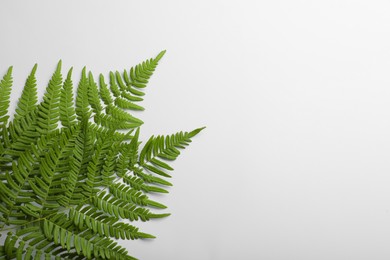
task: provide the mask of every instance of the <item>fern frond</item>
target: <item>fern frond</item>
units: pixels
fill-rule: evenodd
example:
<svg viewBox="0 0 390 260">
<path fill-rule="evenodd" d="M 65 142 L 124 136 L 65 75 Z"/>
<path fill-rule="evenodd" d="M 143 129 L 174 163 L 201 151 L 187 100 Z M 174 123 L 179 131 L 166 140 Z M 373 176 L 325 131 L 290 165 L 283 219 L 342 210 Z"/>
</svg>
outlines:
<svg viewBox="0 0 390 260">
<path fill-rule="evenodd" d="M 76 103 L 76 109 L 77 118 L 79 122 L 84 122 L 88 121 L 91 115 L 91 112 L 89 106 L 89 95 L 88 97 L 89 84 L 88 79 L 86 75 L 86 69 L 84 66 L 81 76 L 77 90 Z"/>
<path fill-rule="evenodd" d="M 120 96 L 121 92 L 117 84 L 115 74 L 112 72 L 111 71 L 109 75 L 110 83 L 110 89 L 114 96 L 115 97 L 116 97 Z"/>
<path fill-rule="evenodd" d="M 166 186 L 173 186 L 172 183 L 169 182 L 164 179 L 158 177 L 151 174 L 147 174 L 140 168 L 134 168 L 134 175 L 135 175 L 141 178 L 145 183 L 149 183 Z"/>
<path fill-rule="evenodd" d="M 62 81 L 61 68 L 63 62 L 59 61 L 56 69 L 50 81 L 45 94 L 43 98 L 43 102 L 40 103 L 38 107 L 37 130 L 39 132 L 42 134 L 45 134 L 56 129 L 57 128 L 57 124 L 59 120 L 59 109 L 60 93 L 62 85 Z"/>
<path fill-rule="evenodd" d="M 99 76 L 99 87 L 100 85 L 99 94 L 100 96 L 105 105 L 109 105 L 113 103 L 113 99 L 109 90 L 106 83 L 105 82 L 104 77 L 101 73 Z"/>
<path fill-rule="evenodd" d="M 105 215 L 103 212 L 98 211 L 98 209 L 90 206 L 82 207 L 84 206 L 79 206 L 74 209 L 72 208 L 69 213 L 69 217 L 77 227 L 81 230 L 89 229 L 94 233 L 104 236 L 119 239 L 129 239 L 133 240 L 138 239 L 155 238 L 153 235 L 147 234 L 139 231 L 137 227 L 121 222 L 118 218 Z"/>
<path fill-rule="evenodd" d="M 115 100 L 115 105 L 117 105 L 119 107 L 124 109 L 135 110 L 143 111 L 144 109 L 144 108 L 125 99 L 121 97 L 117 97 Z"/>
<path fill-rule="evenodd" d="M 65 129 L 57 139 L 50 147 L 47 153 L 43 157 L 40 162 L 39 173 L 40 171 L 40 177 L 36 176 L 32 179 L 28 180 L 30 185 L 35 194 L 39 199 L 35 200 L 35 203 L 39 204 L 42 208 L 42 210 L 48 209 L 50 211 L 61 206 L 58 202 L 62 197 L 62 194 L 66 192 L 65 188 L 58 190 L 53 182 L 59 179 L 58 177 L 62 178 L 63 175 L 55 176 L 58 171 L 57 167 L 58 167 L 60 161 L 64 154 L 68 155 L 69 150 L 73 149 L 72 145 L 67 144 L 75 142 L 76 137 L 80 129 L 75 127 Z M 35 215 L 32 217 L 36 217 Z"/>
<path fill-rule="evenodd" d="M 134 129 L 129 130 L 127 133 L 116 132 L 115 130 L 113 133 L 113 130 L 105 127 L 103 127 L 91 122 L 88 122 L 87 126 L 89 130 L 89 131 L 93 132 L 96 136 L 103 137 L 108 135 L 109 133 L 113 138 L 113 140 L 118 141 L 123 141 L 131 139 L 131 134 L 132 134 Z"/>
<path fill-rule="evenodd" d="M 21 151 L 28 148 L 30 145 L 35 143 L 37 139 L 41 134 L 37 130 L 37 117 L 38 117 L 37 113 L 38 109 L 28 112 L 24 117 L 17 119 L 19 120 L 14 120 L 9 123 L 8 131 L 9 137 L 9 141 L 5 146 L 10 150 L 19 150 Z"/>
<path fill-rule="evenodd" d="M 120 119 L 113 116 L 114 115 L 100 113 L 95 115 L 94 118 L 95 123 L 104 127 L 106 127 L 113 130 L 119 130 L 117 129 L 126 130 L 130 130 L 138 127 L 142 125 L 143 123 L 144 122 L 136 118 L 134 118 L 130 121 L 124 121 Z M 117 114 L 116 114 L 117 117 L 121 115 Z"/>
<path fill-rule="evenodd" d="M 45 259 L 52 259 L 52 257 L 55 259 L 67 259 L 66 256 L 70 255 L 66 249 L 58 248 L 53 242 L 46 240 L 42 229 L 38 226 L 31 226 L 20 230 L 14 234 L 10 232 L 7 236 L 6 240 L 4 244 L 4 255 L 8 257 L 8 259 L 26 260 L 33 259 L 41 259 L 42 257 Z"/>
<path fill-rule="evenodd" d="M 37 69 L 37 64 L 35 64 L 30 74 L 27 79 L 21 95 L 18 101 L 17 106 L 15 112 L 15 120 L 19 120 L 27 115 L 27 114 L 36 109 L 38 100 L 37 94 L 37 90 L 36 85 L 37 87 L 35 74 Z"/>
<path fill-rule="evenodd" d="M 88 77 L 89 86 L 88 91 L 88 97 L 89 103 L 92 108 L 94 113 L 96 114 L 100 114 L 102 110 L 102 108 L 99 97 L 99 93 L 96 82 L 94 80 L 93 76 L 91 72 L 89 72 Z"/>
<path fill-rule="evenodd" d="M 95 258 L 100 259 L 136 259 L 130 256 L 129 256 L 126 249 L 120 246 L 115 242 L 107 237 L 95 236 L 90 232 L 78 233 L 69 228 L 73 223 L 62 214 L 51 219 L 45 219 L 43 222 L 43 233 L 48 240 L 54 242 L 54 244 L 59 245 L 63 248 L 69 250 L 74 249 L 78 255 L 82 255 L 89 259 Z"/>
<path fill-rule="evenodd" d="M 36 104 L 35 74 L 37 65 L 35 66 L 26 82 L 26 85 L 19 100 L 20 105 L 16 110 L 20 112 L 15 115 L 15 119 L 10 124 L 9 128 L 12 142 L 21 148 L 24 149 L 32 143 L 35 143 L 36 138 L 41 134 L 52 131 L 56 128 L 59 120 L 60 110 L 59 106 L 61 93 L 60 90 L 62 86 L 61 61 L 59 61 L 56 69 L 49 83 L 42 101 L 37 107 Z"/>
<path fill-rule="evenodd" d="M 10 102 L 10 98 L 12 83 L 13 83 L 12 74 L 12 67 L 13 66 L 9 67 L 6 73 L 3 77 L 3 78 L 0 82 L 0 126 L 7 125 L 8 120 L 9 116 L 7 115 Z"/>
<path fill-rule="evenodd" d="M 104 161 L 104 165 L 102 167 L 101 177 L 103 185 L 106 186 L 110 186 L 108 185 L 112 184 L 116 177 L 115 174 L 116 162 L 119 151 L 119 142 L 112 142 L 108 152 L 107 153 Z"/>
<path fill-rule="evenodd" d="M 72 76 L 72 69 L 73 71 L 72 67 L 68 72 L 67 77 L 64 82 L 63 87 L 61 90 L 60 105 L 60 118 L 61 122 L 64 127 L 70 127 L 76 124 L 76 112 L 74 106 L 73 87 L 73 83 L 71 78 Z"/>
<path fill-rule="evenodd" d="M 117 70 L 115 74 L 116 78 L 116 79 L 121 91 L 121 96 L 125 98 L 126 100 L 131 101 L 141 101 L 144 99 L 139 96 L 143 96 L 145 93 L 141 91 L 131 88 L 130 83 L 126 70 L 125 69 L 123 76 L 123 77 L 126 82 L 126 85 L 125 83 L 122 79 L 122 76 Z"/>
<path fill-rule="evenodd" d="M 152 213 L 147 209 L 141 207 L 137 207 L 136 205 L 114 197 L 110 194 L 105 193 L 107 192 L 103 192 L 100 194 L 92 198 L 93 205 L 99 209 L 107 213 L 108 214 L 113 215 L 118 218 L 127 219 L 131 221 L 141 220 L 143 221 L 147 221 L 153 218 L 161 218 L 166 217 L 170 215 L 169 213 L 159 214 Z"/>
<path fill-rule="evenodd" d="M 160 193 L 169 193 L 167 190 L 162 188 L 158 186 L 151 185 L 147 185 L 143 179 L 133 175 L 129 174 L 126 174 L 122 176 L 123 181 L 131 187 L 137 190 L 141 190 L 147 193 L 151 192 Z"/>
<path fill-rule="evenodd" d="M 130 86 L 133 86 L 137 88 L 145 88 L 149 80 L 156 68 L 160 59 L 163 57 L 166 51 L 163 51 L 158 54 L 156 58 L 152 59 L 150 59 L 141 63 L 130 69 L 130 74 L 129 72 L 130 79 L 128 82 Z"/>
<path fill-rule="evenodd" d="M 145 93 L 131 88 L 121 92 L 121 96 L 125 99 L 129 101 L 134 102 L 143 101 L 143 98 L 139 97 L 145 95 Z"/>
<path fill-rule="evenodd" d="M 114 104 L 110 104 L 105 108 L 107 115 L 109 115 L 116 119 L 127 122 L 135 124 L 142 125 L 143 123 L 143 121 L 135 117 L 124 111 L 118 107 L 113 105 Z"/>
<path fill-rule="evenodd" d="M 14 119 L 9 121 L 8 109 L 10 104 L 10 94 L 12 83 L 12 67 L 10 67 L 0 83 L 0 236 L 4 230 L 11 230 L 0 245 L 0 259 L 136 259 L 114 240 L 121 239 L 149 239 L 155 236 L 140 231 L 136 226 L 126 223 L 130 221 L 148 221 L 152 219 L 166 217 L 171 214 L 154 212 L 168 207 L 150 198 L 157 193 L 168 193 L 167 187 L 173 185 L 164 179 L 171 176 L 172 168 L 167 161 L 176 159 L 180 152 L 201 129 L 164 136 L 152 136 L 141 150 L 140 127 L 144 122 L 130 114 L 130 110 L 144 110 L 137 102 L 143 101 L 144 89 L 165 51 L 161 52 L 156 58 L 150 59 L 122 73 L 109 72 L 109 87 L 101 73 L 99 77 L 99 88 L 91 72 L 87 73 L 84 66 L 77 89 L 77 97 L 73 96 L 72 67 L 63 82 L 61 72 L 61 60 L 58 64 L 48 84 L 42 102 L 38 103 L 35 73 L 38 65 L 34 66 L 26 81 L 22 94 L 19 98 Z"/>
<path fill-rule="evenodd" d="M 65 185 L 66 187 L 65 191 L 59 202 L 61 205 L 65 206 L 69 204 L 76 204 L 85 197 L 84 190 L 85 186 L 84 185 L 85 180 L 87 177 L 85 173 L 87 172 L 89 162 L 92 156 L 94 149 L 94 141 L 95 135 L 91 132 L 87 131 L 88 128 L 82 125 L 80 130 L 77 135 L 75 139 L 75 144 L 73 148 L 73 153 L 69 159 L 69 163 L 70 169 L 67 177 L 68 181 Z"/>
<path fill-rule="evenodd" d="M 112 194 L 117 198 L 133 203 L 140 206 L 150 206 L 162 209 L 168 208 L 165 205 L 149 199 L 150 198 L 138 189 L 130 188 L 132 187 L 124 184 L 116 183 L 111 185 L 109 188 L 111 194 Z"/>
<path fill-rule="evenodd" d="M 31 149 L 27 149 L 21 153 L 18 153 L 18 159 L 12 162 L 12 166 L 10 172 L 5 173 L 7 182 L 0 182 L 0 200 L 3 207 L 0 207 L 1 216 L 6 224 L 15 224 L 15 220 L 19 224 L 26 222 L 26 216 L 24 213 L 22 219 L 14 219 L 23 209 L 32 214 L 27 214 L 27 216 L 35 216 L 36 214 L 29 211 L 29 206 L 23 207 L 22 205 L 36 200 L 33 192 L 27 185 L 29 180 L 33 178 L 34 173 L 36 173 L 39 167 L 38 161 L 45 155 L 52 143 L 53 138 L 57 138 L 59 135 L 59 131 L 53 132 L 49 135 L 45 136 L 46 135 L 41 136 L 36 142 L 36 144 L 30 144 Z"/>
<path fill-rule="evenodd" d="M 85 196 L 90 196 L 97 193 L 99 187 L 103 186 L 107 180 L 103 174 L 103 170 L 104 164 L 108 154 L 111 150 L 110 149 L 112 144 L 113 144 L 112 140 L 109 136 L 105 136 L 107 137 L 103 139 L 99 139 L 95 145 L 94 154 L 92 155 L 87 167 L 87 177 L 85 183 L 84 188 L 87 194 L 89 194 Z"/>
<path fill-rule="evenodd" d="M 128 145 L 128 148 L 124 151 L 126 152 L 129 159 L 129 170 L 133 170 L 134 167 L 137 162 L 138 158 L 139 143 L 140 145 L 139 138 L 140 128 L 137 128 L 136 132 Z"/>
<path fill-rule="evenodd" d="M 189 132 L 178 132 L 178 133 L 166 136 L 158 136 L 156 137 L 152 136 L 145 145 L 141 151 L 139 157 L 139 164 L 146 170 L 155 174 L 165 177 L 170 178 L 171 176 L 166 172 L 174 169 L 165 162 L 161 160 L 171 161 L 176 159 L 180 154 L 179 149 L 184 149 L 191 142 L 191 138 L 198 134 L 198 133 L 205 128 L 199 128 Z"/>
</svg>

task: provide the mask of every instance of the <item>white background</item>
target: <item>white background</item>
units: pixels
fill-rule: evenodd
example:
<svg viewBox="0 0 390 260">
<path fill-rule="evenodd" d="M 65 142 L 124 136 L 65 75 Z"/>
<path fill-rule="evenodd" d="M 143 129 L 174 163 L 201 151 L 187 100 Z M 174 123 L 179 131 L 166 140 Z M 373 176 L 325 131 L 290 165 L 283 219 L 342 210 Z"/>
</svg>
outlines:
<svg viewBox="0 0 390 260">
<path fill-rule="evenodd" d="M 85 65 L 95 73 L 126 69 L 166 48 L 166 53 L 148 87 L 145 105 L 147 109 L 141 117 L 145 122 L 142 134 L 143 141 L 152 134 L 165 134 L 207 126 L 175 164 L 174 185 L 168 196 L 161 198 L 169 207 L 172 216 L 166 219 L 141 225 L 143 230 L 157 235 L 157 240 L 125 242 L 131 253 L 141 259 L 184 260 L 242 260 L 390 259 L 390 5 L 388 1 L 329 0 L 325 1 L 231 1 L 198 0 L 194 1 L 109 1 L 50 0 L 2 1 L 0 7 L 0 73 L 4 73 L 9 65 L 14 65 L 15 85 L 13 95 L 14 105 L 26 77 L 35 62 L 39 64 L 38 75 L 40 90 L 44 88 L 59 59 L 63 60 L 64 68 L 74 67 L 76 73 Z"/>
</svg>

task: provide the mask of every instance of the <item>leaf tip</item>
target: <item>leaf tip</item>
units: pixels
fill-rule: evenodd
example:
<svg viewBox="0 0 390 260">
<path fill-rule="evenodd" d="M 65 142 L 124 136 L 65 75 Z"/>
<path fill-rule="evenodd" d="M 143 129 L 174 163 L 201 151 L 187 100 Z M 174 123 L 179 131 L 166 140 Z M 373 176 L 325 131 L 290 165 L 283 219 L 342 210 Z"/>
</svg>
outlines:
<svg viewBox="0 0 390 260">
<path fill-rule="evenodd" d="M 67 78 L 70 79 L 72 75 L 73 69 L 73 67 L 70 67 L 69 72 L 68 70 Z"/>
<path fill-rule="evenodd" d="M 139 234 L 141 238 L 146 239 L 155 239 L 156 237 L 156 236 L 149 234 L 140 232 Z"/>
<path fill-rule="evenodd" d="M 195 136 L 204 129 L 206 128 L 205 125 L 204 127 L 198 128 L 190 132 L 189 135 L 190 138 Z"/>
<path fill-rule="evenodd" d="M 35 63 L 32 69 L 31 75 L 32 73 L 34 75 L 37 69 L 38 65 L 39 64 Z"/>
<path fill-rule="evenodd" d="M 164 55 L 166 52 L 166 50 L 161 51 L 157 56 L 156 55 L 155 61 L 159 61 Z"/>
</svg>

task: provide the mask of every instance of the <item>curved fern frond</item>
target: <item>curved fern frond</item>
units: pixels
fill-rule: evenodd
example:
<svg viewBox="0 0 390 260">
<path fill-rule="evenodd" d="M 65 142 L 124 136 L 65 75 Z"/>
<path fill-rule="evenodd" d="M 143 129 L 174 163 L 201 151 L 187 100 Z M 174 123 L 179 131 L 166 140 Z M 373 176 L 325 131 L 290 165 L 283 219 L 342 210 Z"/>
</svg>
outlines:
<svg viewBox="0 0 390 260">
<path fill-rule="evenodd" d="M 141 149 L 140 130 L 143 121 L 134 116 L 131 111 L 145 109 L 138 104 L 143 98 L 145 88 L 159 61 L 165 52 L 161 52 L 157 57 L 143 62 L 123 73 L 110 72 L 108 86 L 102 73 L 97 83 L 92 73 L 83 68 L 75 98 L 73 94 L 72 67 L 63 82 L 61 72 L 61 60 L 58 64 L 48 84 L 42 101 L 38 104 L 36 77 L 37 65 L 34 66 L 27 79 L 16 108 L 14 119 L 10 122 L 8 112 L 12 82 L 12 66 L 0 82 L 0 234 L 12 230 L 0 244 L 0 259 L 136 259 L 128 254 L 127 250 L 116 242 L 117 239 L 151 239 L 155 236 L 140 231 L 133 223 L 167 217 L 170 213 L 158 212 L 168 207 L 153 199 L 157 193 L 168 193 L 168 187 L 173 185 L 165 179 L 171 177 L 173 169 L 168 161 L 176 159 L 180 152 L 201 129 L 164 136 L 152 136 Z"/>
</svg>

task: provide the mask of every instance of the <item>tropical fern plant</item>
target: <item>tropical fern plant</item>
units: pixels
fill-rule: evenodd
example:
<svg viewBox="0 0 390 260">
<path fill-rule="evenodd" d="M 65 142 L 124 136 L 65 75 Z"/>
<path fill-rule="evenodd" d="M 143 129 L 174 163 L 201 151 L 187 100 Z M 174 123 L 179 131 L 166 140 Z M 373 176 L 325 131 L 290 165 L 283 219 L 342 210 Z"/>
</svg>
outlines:
<svg viewBox="0 0 390 260">
<path fill-rule="evenodd" d="M 9 68 L 0 83 L 0 232 L 5 235 L 0 251 L 0 259 L 136 259 L 128 254 L 127 250 L 117 243 L 117 239 L 151 239 L 155 236 L 140 231 L 132 222 L 167 217 L 168 213 L 157 213 L 167 207 L 152 199 L 154 193 L 167 193 L 167 186 L 173 185 L 169 181 L 173 168 L 169 165 L 203 128 L 199 128 L 188 132 L 180 132 L 170 135 L 151 136 L 143 146 L 139 139 L 140 127 L 143 122 L 131 114 L 131 110 L 144 110 L 139 103 L 143 100 L 144 90 L 165 50 L 153 58 L 147 60 L 124 72 L 110 72 L 108 82 L 102 74 L 97 79 L 84 68 L 77 89 L 77 94 L 74 99 L 71 67 L 63 81 L 60 61 L 47 87 L 42 101 L 38 103 L 36 76 L 37 65 L 35 65 L 27 79 L 12 121 L 8 113 L 12 83 L 12 67 Z"/>
</svg>

